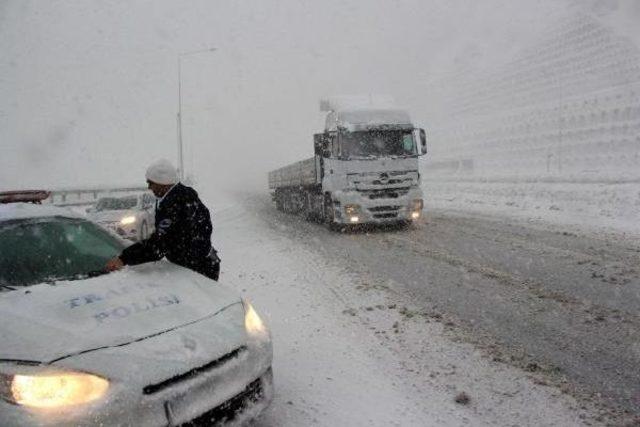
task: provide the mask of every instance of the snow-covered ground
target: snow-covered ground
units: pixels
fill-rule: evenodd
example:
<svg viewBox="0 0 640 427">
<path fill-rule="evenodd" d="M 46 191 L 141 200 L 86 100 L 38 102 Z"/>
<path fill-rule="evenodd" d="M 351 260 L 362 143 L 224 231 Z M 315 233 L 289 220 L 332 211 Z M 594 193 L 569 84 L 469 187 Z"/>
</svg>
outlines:
<svg viewBox="0 0 640 427">
<path fill-rule="evenodd" d="M 445 209 L 518 218 L 533 222 L 540 222 L 578 228 L 593 232 L 608 232 L 620 234 L 635 238 L 640 238 L 640 181 L 624 183 L 590 182 L 527 182 L 507 181 L 436 179 L 424 180 L 425 209 Z"/>
<path fill-rule="evenodd" d="M 276 392 L 274 402 L 256 424 L 267 426 L 292 426 L 315 425 L 338 426 L 405 425 L 582 425 L 593 413 L 555 388 L 546 386 L 543 379 L 497 362 L 471 345 L 453 341 L 447 334 L 444 323 L 419 312 L 407 297 L 393 292 L 377 278 L 364 277 L 323 259 L 289 238 L 291 224 L 285 222 L 271 227 L 256 213 L 247 209 L 246 202 L 237 202 L 231 197 L 208 197 L 203 197 L 212 209 L 214 221 L 214 244 L 219 249 L 223 262 L 221 283 L 236 289 L 249 299 L 271 327 L 274 345 L 274 369 Z"/>
</svg>

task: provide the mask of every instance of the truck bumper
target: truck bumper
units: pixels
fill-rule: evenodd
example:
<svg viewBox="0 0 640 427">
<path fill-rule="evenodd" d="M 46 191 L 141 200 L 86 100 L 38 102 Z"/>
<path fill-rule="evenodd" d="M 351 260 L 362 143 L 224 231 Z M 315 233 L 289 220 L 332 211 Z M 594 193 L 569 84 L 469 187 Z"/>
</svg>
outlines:
<svg viewBox="0 0 640 427">
<path fill-rule="evenodd" d="M 356 191 L 348 192 L 343 192 L 333 195 L 335 215 L 335 222 L 342 224 L 364 224 L 368 223 L 379 224 L 385 224 L 403 221 L 412 221 L 418 219 L 422 216 L 423 204 L 423 195 L 420 188 L 412 188 L 404 195 L 394 198 L 378 198 L 372 199 L 361 193 Z"/>
</svg>

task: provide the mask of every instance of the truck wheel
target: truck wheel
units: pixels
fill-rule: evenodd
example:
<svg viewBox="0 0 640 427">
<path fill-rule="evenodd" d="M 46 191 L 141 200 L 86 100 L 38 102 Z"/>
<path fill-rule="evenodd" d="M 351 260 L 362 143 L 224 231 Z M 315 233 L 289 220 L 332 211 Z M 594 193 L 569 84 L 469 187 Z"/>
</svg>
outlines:
<svg viewBox="0 0 640 427">
<path fill-rule="evenodd" d="M 323 214 L 324 220 L 330 230 L 334 231 L 338 230 L 339 226 L 335 221 L 335 215 L 333 203 L 332 199 L 330 194 L 325 194 Z"/>
<path fill-rule="evenodd" d="M 284 203 L 284 193 L 280 190 L 276 190 L 274 199 L 276 204 L 276 209 L 281 212 L 284 212 L 285 208 Z"/>
<path fill-rule="evenodd" d="M 318 213 L 315 209 L 313 198 L 316 196 L 308 193 L 306 193 L 304 200 L 305 200 L 303 210 L 305 220 L 314 222 L 318 222 Z"/>
<path fill-rule="evenodd" d="M 283 212 L 287 213 L 291 213 L 291 199 L 289 193 L 285 193 L 283 196 Z"/>
</svg>

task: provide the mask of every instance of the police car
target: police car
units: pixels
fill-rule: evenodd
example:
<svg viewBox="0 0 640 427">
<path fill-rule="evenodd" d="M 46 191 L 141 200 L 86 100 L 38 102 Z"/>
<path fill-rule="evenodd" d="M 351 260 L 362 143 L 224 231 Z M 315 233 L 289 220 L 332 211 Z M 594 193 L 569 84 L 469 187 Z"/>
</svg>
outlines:
<svg viewBox="0 0 640 427">
<path fill-rule="evenodd" d="M 48 194 L 35 192 L 18 194 L 0 193 L 0 369 L 0 426 L 47 425 L 178 425 L 189 422 L 209 425 L 228 422 L 241 423 L 254 418 L 269 404 L 273 395 L 271 364 L 272 348 L 269 331 L 251 305 L 235 292 L 191 271 L 164 261 L 133 267 L 105 275 L 102 270 L 105 262 L 125 248 L 125 241 L 78 215 L 61 208 L 22 202 L 43 200 Z"/>
</svg>

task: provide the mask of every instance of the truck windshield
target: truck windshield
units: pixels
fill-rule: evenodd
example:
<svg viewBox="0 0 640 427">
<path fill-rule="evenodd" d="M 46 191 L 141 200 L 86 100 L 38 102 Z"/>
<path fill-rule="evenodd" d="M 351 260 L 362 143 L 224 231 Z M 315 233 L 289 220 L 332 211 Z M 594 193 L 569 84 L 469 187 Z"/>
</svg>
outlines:
<svg viewBox="0 0 640 427">
<path fill-rule="evenodd" d="M 395 156 L 412 156 L 417 155 L 416 145 L 411 130 L 381 130 L 377 131 L 367 131 L 347 132 L 341 133 L 341 158 L 373 158 Z"/>
</svg>

